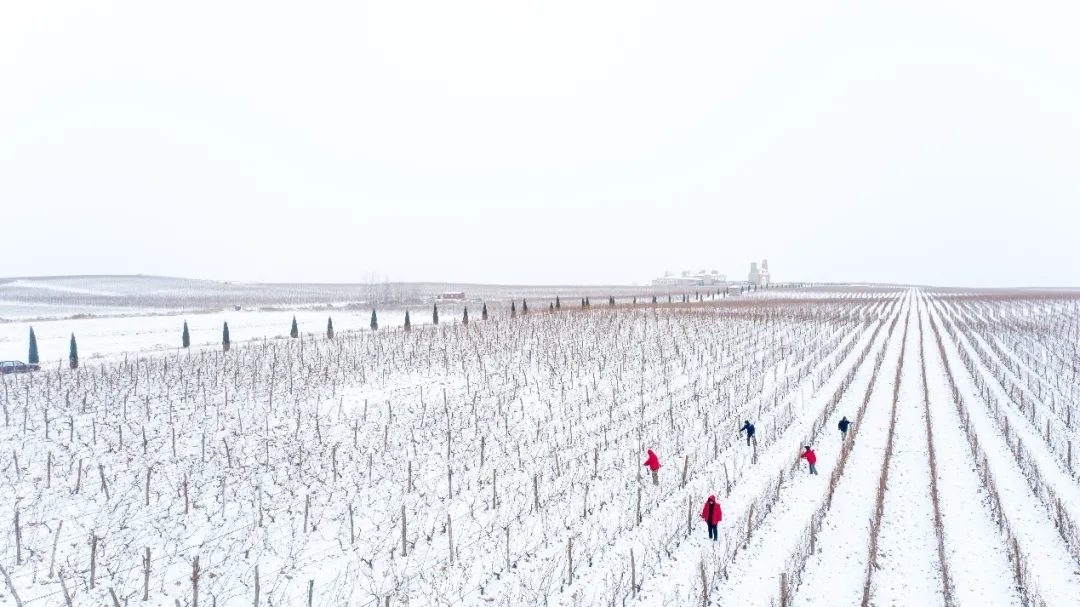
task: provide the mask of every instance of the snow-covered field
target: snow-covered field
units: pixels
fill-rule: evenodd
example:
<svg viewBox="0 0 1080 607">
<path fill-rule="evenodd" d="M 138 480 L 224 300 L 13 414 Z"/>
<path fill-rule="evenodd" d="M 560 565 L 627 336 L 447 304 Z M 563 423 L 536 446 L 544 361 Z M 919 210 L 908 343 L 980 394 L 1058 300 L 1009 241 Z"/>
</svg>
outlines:
<svg viewBox="0 0 1080 607">
<path fill-rule="evenodd" d="M 3 377 L 0 484 L 0 605 L 282 605 L 823 606 L 850 605 L 1080 605 L 1080 377 L 1080 298 L 1073 294 L 990 294 L 837 287 L 678 306 L 575 309 L 510 318 L 503 309 L 483 323 L 471 305 L 468 326 L 449 308 L 433 327 L 429 310 L 412 316 L 414 331 L 405 333 L 395 312 L 380 313 L 380 331 L 367 331 L 370 311 L 300 311 L 301 340 L 286 337 L 293 311 L 188 315 L 193 348 L 177 349 L 183 316 L 35 321 L 44 366 L 38 374 Z M 25 358 L 28 324 L 0 324 L 0 358 Z M 709 540 L 699 514 L 712 493 L 724 509 L 717 542 Z M 70 332 L 77 332 L 83 363 L 76 371 L 63 364 Z M 804 444 L 815 448 L 819 475 L 811 477 L 799 455 Z M 649 448 L 661 458 L 658 487 L 642 463 Z M 221 323 L 228 319 L 233 349 L 220 351 Z M 737 431 L 746 419 L 757 426 L 751 445 Z M 836 424 L 844 415 L 855 423 L 843 443 Z M 325 339 L 326 316 L 334 315 L 335 339 Z"/>
</svg>

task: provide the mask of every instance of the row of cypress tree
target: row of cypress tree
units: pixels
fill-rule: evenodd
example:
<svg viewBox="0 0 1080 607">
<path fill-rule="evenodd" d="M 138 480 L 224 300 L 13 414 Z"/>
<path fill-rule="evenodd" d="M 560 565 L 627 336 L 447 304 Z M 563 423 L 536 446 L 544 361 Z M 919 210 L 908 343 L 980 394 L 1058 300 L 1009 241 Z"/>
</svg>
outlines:
<svg viewBox="0 0 1080 607">
<path fill-rule="evenodd" d="M 35 333 L 31 326 L 29 337 L 29 347 L 28 360 L 29 364 L 39 364 L 40 358 Z M 72 369 L 76 369 L 78 365 L 78 355 L 76 338 L 72 332 L 69 349 L 69 364 Z M 230 350 L 231 342 L 227 320 L 223 325 L 222 344 L 225 351 Z M 188 325 L 185 320 L 182 331 L 182 348 L 190 348 L 190 335 Z M 294 315 L 290 330 L 290 338 L 299 338 L 299 332 L 297 320 Z M 370 322 L 370 330 L 378 330 L 377 312 L 373 309 Z M 334 332 L 332 318 L 328 318 L 327 331 L 327 339 L 334 339 Z M 432 322 L 435 326 L 439 324 L 438 304 L 434 304 L 432 314 Z M 406 311 L 404 326 L 405 331 L 411 331 L 411 320 L 409 311 Z M 555 302 L 549 305 L 549 310 L 561 309 L 561 298 L 557 296 Z M 467 306 L 463 311 L 462 324 L 467 325 L 469 321 Z M 522 315 L 529 313 L 527 301 L 523 299 L 521 310 Z M 488 320 L 488 310 L 485 302 L 482 309 L 482 320 Z M 592 307 L 589 298 L 585 296 L 581 302 L 582 307 Z M 517 315 L 516 303 L 511 301 L 511 318 Z M 609 306 L 616 306 L 614 296 L 609 296 Z M 689 295 L 682 295 L 682 302 L 689 301 Z M 652 295 L 652 304 L 657 304 L 657 297 Z M 701 301 L 701 296 L 699 292 L 695 297 Z M 668 303 L 672 302 L 672 296 L 668 295 Z M 637 305 L 637 298 L 633 297 L 633 303 Z M 722 292 L 725 297 L 727 292 Z M 739 292 L 743 292 L 742 286 Z M 756 290 L 755 286 L 750 290 Z"/>
<path fill-rule="evenodd" d="M 35 365 L 40 364 L 40 356 L 35 333 L 32 326 L 29 331 L 29 342 L 28 363 Z M 70 368 L 75 369 L 78 367 L 78 352 L 76 339 L 73 332 L 70 337 L 69 350 L 69 362 Z"/>
</svg>

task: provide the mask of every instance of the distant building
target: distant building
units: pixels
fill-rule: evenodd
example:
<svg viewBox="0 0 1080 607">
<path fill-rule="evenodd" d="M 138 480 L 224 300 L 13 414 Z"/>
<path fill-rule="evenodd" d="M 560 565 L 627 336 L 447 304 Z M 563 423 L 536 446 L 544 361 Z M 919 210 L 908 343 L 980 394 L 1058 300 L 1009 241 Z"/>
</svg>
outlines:
<svg viewBox="0 0 1080 607">
<path fill-rule="evenodd" d="M 726 275 L 722 274 L 715 270 L 708 271 L 704 270 L 695 273 L 685 269 L 679 276 L 671 272 L 666 272 L 664 276 L 652 280 L 653 286 L 708 286 L 726 283 L 727 279 Z"/>
<path fill-rule="evenodd" d="M 737 296 L 742 294 L 743 287 L 739 285 L 729 285 L 726 290 L 728 295 Z"/>
<path fill-rule="evenodd" d="M 438 299 L 449 300 L 465 300 L 465 292 L 446 292 L 437 297 Z"/>
<path fill-rule="evenodd" d="M 751 285 L 766 287 L 771 283 L 771 279 L 768 262 L 767 260 L 763 260 L 759 269 L 757 262 L 752 262 L 748 279 L 748 281 Z"/>
</svg>

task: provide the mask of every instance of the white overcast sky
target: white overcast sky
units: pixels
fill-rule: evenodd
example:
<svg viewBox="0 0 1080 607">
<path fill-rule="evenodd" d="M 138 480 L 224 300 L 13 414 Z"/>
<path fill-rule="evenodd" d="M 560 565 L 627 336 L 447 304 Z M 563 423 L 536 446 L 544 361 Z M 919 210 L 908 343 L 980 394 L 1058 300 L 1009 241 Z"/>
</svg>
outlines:
<svg viewBox="0 0 1080 607">
<path fill-rule="evenodd" d="M 239 280 L 350 282 L 375 272 L 393 279 L 534 284 L 645 282 L 666 270 L 713 268 L 744 279 L 750 261 L 768 257 L 776 280 L 881 281 L 946 285 L 1080 285 L 1080 15 L 1075 2 L 841 1 L 708 1 L 466 0 L 354 2 L 69 2 L 0 0 L 0 275 L 138 273 Z"/>
</svg>

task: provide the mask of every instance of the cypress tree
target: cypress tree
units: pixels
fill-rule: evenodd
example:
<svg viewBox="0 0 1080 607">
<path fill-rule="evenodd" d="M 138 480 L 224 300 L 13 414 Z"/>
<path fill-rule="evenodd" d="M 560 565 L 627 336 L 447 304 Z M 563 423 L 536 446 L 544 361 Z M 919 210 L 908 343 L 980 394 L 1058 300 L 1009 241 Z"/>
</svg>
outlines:
<svg viewBox="0 0 1080 607">
<path fill-rule="evenodd" d="M 561 302 L 559 296 L 556 297 L 555 306 L 553 306 L 557 309 L 560 309 L 561 307 Z"/>
<path fill-rule="evenodd" d="M 76 340 L 73 332 L 71 335 L 69 351 L 69 363 L 71 369 L 77 369 L 79 364 L 78 360 L 78 356 Z"/>
<path fill-rule="evenodd" d="M 488 311 L 486 305 L 486 303 L 483 304 L 482 313 L 482 320 L 488 320 Z"/>
<path fill-rule="evenodd" d="M 581 307 L 586 307 L 586 303 L 585 298 L 582 298 L 581 303 Z"/>
<path fill-rule="evenodd" d="M 190 344 L 190 337 L 187 322 L 186 324 L 186 320 L 183 325 L 182 338 L 182 348 L 189 348 Z"/>
<path fill-rule="evenodd" d="M 294 315 L 292 322 L 290 332 L 290 338 L 298 338 L 299 336 L 297 321 Z"/>
<path fill-rule="evenodd" d="M 637 300 L 636 296 L 634 297 L 633 298 L 633 305 L 635 305 L 637 304 Z"/>
<path fill-rule="evenodd" d="M 589 298 L 587 296 L 585 299 L 585 306 L 587 307 L 591 307 L 591 303 Z"/>
<path fill-rule="evenodd" d="M 35 333 L 31 326 L 29 334 L 29 345 L 28 364 L 39 364 L 39 356 Z"/>
<path fill-rule="evenodd" d="M 672 297 L 669 293 L 668 298 L 668 303 L 672 303 Z"/>
<path fill-rule="evenodd" d="M 467 307 L 465 307 L 463 313 L 462 325 L 466 326 L 470 323 L 469 322 Z"/>
<path fill-rule="evenodd" d="M 377 319 L 376 310 L 373 309 L 371 316 L 370 323 L 370 329 L 375 332 L 378 328 L 378 324 Z"/>
<path fill-rule="evenodd" d="M 331 317 L 328 317 L 327 334 L 327 338 L 332 340 L 334 337 L 334 331 Z"/>
<path fill-rule="evenodd" d="M 227 321 L 225 323 L 224 321 L 222 342 L 223 346 L 223 351 L 229 351 L 231 345 L 230 340 L 230 336 Z"/>
<path fill-rule="evenodd" d="M 523 315 L 528 313 L 528 309 L 526 300 L 523 299 L 522 312 Z"/>
<path fill-rule="evenodd" d="M 437 308 L 437 304 L 436 303 L 433 307 L 433 324 L 438 326 L 439 322 L 439 317 Z"/>
<path fill-rule="evenodd" d="M 516 316 L 516 309 L 515 304 L 512 300 L 511 305 L 511 318 L 515 318 Z"/>
<path fill-rule="evenodd" d="M 554 312 L 555 309 L 554 304 L 549 302 L 549 312 Z"/>
<path fill-rule="evenodd" d="M 657 298 L 654 294 L 652 297 L 652 304 L 657 304 Z"/>
<path fill-rule="evenodd" d="M 404 324 L 404 329 L 407 333 L 411 331 L 411 325 L 410 316 L 408 311 L 406 311 L 405 319 Z"/>
</svg>

